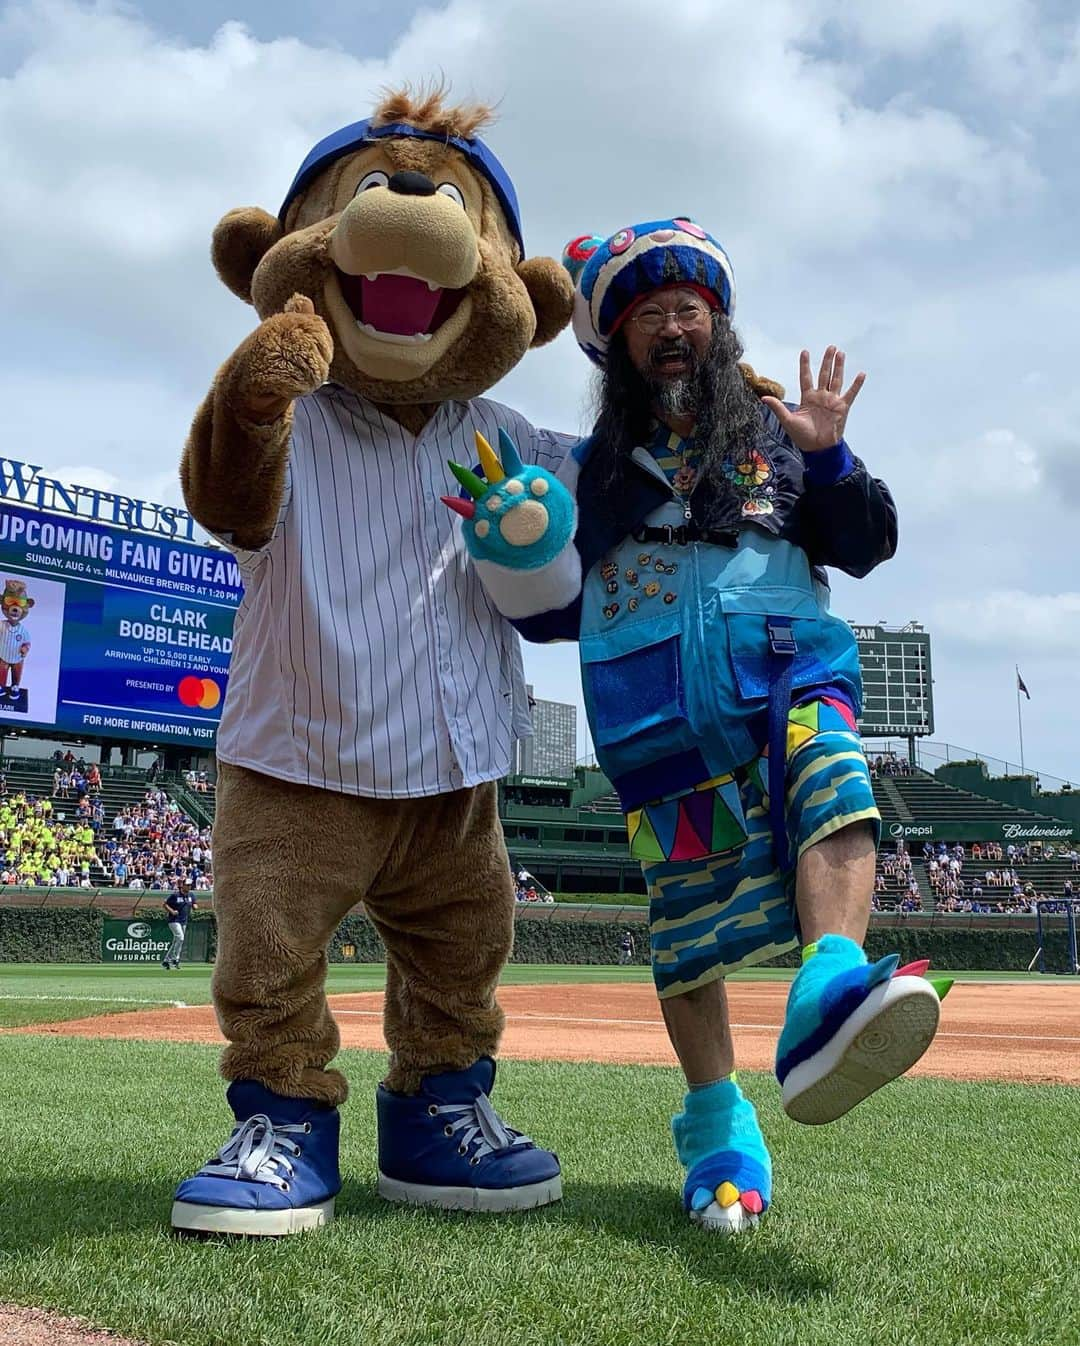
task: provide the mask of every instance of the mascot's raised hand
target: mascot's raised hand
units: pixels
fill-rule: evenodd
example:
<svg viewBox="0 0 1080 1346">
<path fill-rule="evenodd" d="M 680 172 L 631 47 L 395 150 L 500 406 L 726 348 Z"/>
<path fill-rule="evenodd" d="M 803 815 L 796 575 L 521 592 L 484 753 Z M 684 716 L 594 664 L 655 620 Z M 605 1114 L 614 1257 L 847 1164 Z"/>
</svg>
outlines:
<svg viewBox="0 0 1080 1346">
<path fill-rule="evenodd" d="M 573 538 L 577 516 L 572 496 L 551 473 L 540 467 L 523 465 L 514 442 L 505 430 L 499 429 L 500 461 L 482 434 L 476 431 L 475 438 L 484 477 L 450 460 L 450 469 L 473 500 L 443 496 L 443 502 L 465 519 L 464 534 L 469 553 L 478 561 L 487 561 L 516 570 L 531 571 L 549 564 Z"/>
<path fill-rule="evenodd" d="M 481 433 L 476 432 L 476 444 L 484 477 L 451 460 L 448 466 L 472 499 L 443 496 L 442 501 L 464 519 L 463 537 L 482 580 L 501 612 L 509 618 L 522 618 L 571 602 L 580 588 L 580 563 L 573 542 L 578 519 L 573 495 L 555 476 L 541 467 L 523 464 L 511 436 L 499 429 L 500 460 Z"/>
<path fill-rule="evenodd" d="M 310 298 L 297 292 L 286 302 L 283 312 L 269 317 L 248 337 L 227 365 L 226 395 L 234 409 L 249 421 L 268 423 L 283 415 L 296 399 L 313 392 L 327 380 L 334 351 L 333 338 L 325 321 L 317 314 Z"/>
<path fill-rule="evenodd" d="M 195 417 L 190 441 L 199 447 L 185 453 L 180 476 L 187 499 L 198 501 L 199 519 L 205 528 L 241 548 L 260 548 L 271 538 L 283 499 L 294 401 L 319 389 L 327 380 L 334 355 L 334 341 L 330 329 L 307 295 L 295 292 L 285 302 L 282 311 L 268 315 L 219 368 L 212 390 Z"/>
</svg>

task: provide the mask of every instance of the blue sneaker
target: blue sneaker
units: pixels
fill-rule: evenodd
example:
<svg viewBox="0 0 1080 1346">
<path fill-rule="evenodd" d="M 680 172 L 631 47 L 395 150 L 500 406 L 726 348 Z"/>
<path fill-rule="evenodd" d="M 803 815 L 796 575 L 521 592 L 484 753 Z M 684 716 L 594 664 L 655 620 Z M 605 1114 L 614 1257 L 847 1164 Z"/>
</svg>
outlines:
<svg viewBox="0 0 1080 1346">
<path fill-rule="evenodd" d="M 332 1220 L 335 1198 L 341 1187 L 338 1159 L 340 1117 L 337 1109 L 314 1101 L 281 1097 L 253 1081 L 233 1081 L 226 1094 L 238 1123 L 227 1142 L 197 1174 L 178 1185 L 170 1220 L 174 1229 L 207 1233 L 279 1236 L 320 1226 Z"/>
<path fill-rule="evenodd" d="M 776 1073 L 781 1086 L 784 1111 L 794 1120 L 807 1124 L 825 1124 L 842 1116 L 875 1091 L 907 1071 L 927 1050 L 936 1032 L 940 1016 L 939 988 L 909 968 L 897 970 L 898 955 L 890 955 L 871 965 L 859 945 L 846 938 L 828 933 L 804 954 L 804 963 L 790 989 L 784 1025 L 778 1043 Z"/>
<path fill-rule="evenodd" d="M 535 1145 L 529 1138 L 505 1126 L 488 1098 L 495 1079 L 495 1062 L 487 1056 L 479 1058 L 468 1070 L 426 1076 L 417 1095 L 397 1094 L 380 1085 L 377 1091 L 379 1164 L 378 1193 L 386 1200 L 458 1210 L 494 1212 L 521 1210 L 554 1202 L 562 1197 L 558 1156 Z"/>
</svg>

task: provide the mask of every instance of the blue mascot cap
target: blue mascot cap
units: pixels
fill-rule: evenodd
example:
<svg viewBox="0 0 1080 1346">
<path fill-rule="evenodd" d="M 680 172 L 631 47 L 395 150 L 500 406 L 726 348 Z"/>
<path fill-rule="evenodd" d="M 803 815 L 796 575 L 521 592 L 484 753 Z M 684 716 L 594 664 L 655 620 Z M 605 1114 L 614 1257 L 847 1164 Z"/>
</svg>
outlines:
<svg viewBox="0 0 1080 1346">
<path fill-rule="evenodd" d="M 730 260 L 719 242 L 688 218 L 681 217 L 638 224 L 621 230 L 606 240 L 586 235 L 575 239 L 565 248 L 562 261 L 576 281 L 573 326 L 578 343 L 591 361 L 603 367 L 610 341 L 632 307 L 643 295 L 667 285 L 690 285 L 730 319 L 735 307 L 735 280 Z"/>
<path fill-rule="evenodd" d="M 392 123 L 373 127 L 369 118 L 340 129 L 320 141 L 307 155 L 290 186 L 279 212 L 279 220 L 283 223 L 288 208 L 295 198 L 322 171 L 340 157 L 376 140 L 390 137 L 435 140 L 458 149 L 493 188 L 524 258 L 524 250 L 519 207 L 514 187 L 506 171 L 491 150 L 479 139 L 469 139 L 426 131 L 405 123 Z"/>
</svg>

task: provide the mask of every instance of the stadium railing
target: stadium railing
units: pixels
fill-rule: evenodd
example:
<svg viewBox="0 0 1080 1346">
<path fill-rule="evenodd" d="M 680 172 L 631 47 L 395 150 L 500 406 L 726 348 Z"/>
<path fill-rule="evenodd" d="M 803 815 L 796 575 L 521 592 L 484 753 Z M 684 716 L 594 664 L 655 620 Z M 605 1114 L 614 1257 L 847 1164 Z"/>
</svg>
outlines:
<svg viewBox="0 0 1080 1346">
<path fill-rule="evenodd" d="M 102 888 L 21 887 L 9 885 L 0 887 L 0 906 L 25 907 L 82 907 L 111 915 L 127 916 L 161 906 L 167 893 L 163 890 Z M 871 928 L 947 929 L 951 930 L 1002 929 L 1036 930 L 1036 914 L 998 913 L 934 912 L 923 910 L 912 912 L 874 912 L 871 916 Z M 591 904 L 559 901 L 553 903 L 515 903 L 515 917 L 521 920 L 555 920 L 596 923 L 647 923 L 648 907 L 644 905 Z M 203 890 L 194 894 L 203 914 L 213 912 L 213 890 Z M 1066 916 L 1045 910 L 1041 918 L 1048 928 L 1054 929 L 1066 926 Z M 358 903 L 349 914 L 363 914 L 363 903 Z"/>
</svg>

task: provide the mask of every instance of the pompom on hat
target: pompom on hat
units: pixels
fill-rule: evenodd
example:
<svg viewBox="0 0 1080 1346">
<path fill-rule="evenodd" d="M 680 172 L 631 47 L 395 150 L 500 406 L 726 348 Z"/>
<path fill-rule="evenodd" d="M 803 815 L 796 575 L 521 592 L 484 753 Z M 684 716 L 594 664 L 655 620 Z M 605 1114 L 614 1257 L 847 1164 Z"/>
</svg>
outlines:
<svg viewBox="0 0 1080 1346">
<path fill-rule="evenodd" d="M 622 229 L 606 240 L 585 234 L 569 242 L 561 259 L 575 281 L 573 328 L 580 347 L 592 362 L 603 367 L 610 340 L 636 302 L 647 293 L 662 287 L 681 284 L 694 287 L 707 301 L 731 319 L 735 303 L 735 281 L 731 262 L 721 245 L 691 219 L 679 218 L 647 222 Z"/>
</svg>

